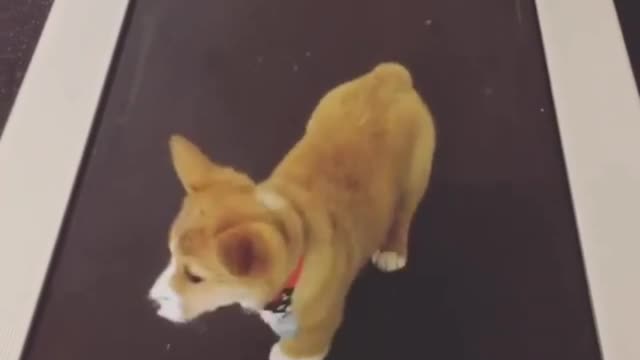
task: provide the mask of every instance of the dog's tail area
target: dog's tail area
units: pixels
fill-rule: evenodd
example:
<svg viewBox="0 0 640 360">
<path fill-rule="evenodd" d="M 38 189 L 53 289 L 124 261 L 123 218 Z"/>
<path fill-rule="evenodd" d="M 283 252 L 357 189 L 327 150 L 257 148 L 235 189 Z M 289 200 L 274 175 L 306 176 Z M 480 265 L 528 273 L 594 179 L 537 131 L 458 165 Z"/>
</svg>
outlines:
<svg viewBox="0 0 640 360">
<path fill-rule="evenodd" d="M 385 62 L 376 66 L 371 73 L 372 77 L 378 82 L 384 84 L 384 86 L 397 91 L 408 90 L 413 88 L 413 79 L 408 69 L 399 63 L 391 62 Z"/>
</svg>

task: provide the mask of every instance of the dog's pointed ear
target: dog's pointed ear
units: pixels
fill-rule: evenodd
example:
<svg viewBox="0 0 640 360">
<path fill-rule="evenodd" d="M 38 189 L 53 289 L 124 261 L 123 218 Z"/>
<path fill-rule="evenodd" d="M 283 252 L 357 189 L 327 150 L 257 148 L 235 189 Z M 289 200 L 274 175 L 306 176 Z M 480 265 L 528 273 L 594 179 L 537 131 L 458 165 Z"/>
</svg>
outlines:
<svg viewBox="0 0 640 360">
<path fill-rule="evenodd" d="M 174 168 L 179 179 L 185 189 L 189 193 L 194 192 L 199 190 L 206 186 L 210 178 L 212 171 L 217 167 L 199 148 L 184 137 L 179 135 L 172 135 L 169 142 L 170 152 Z"/>
<path fill-rule="evenodd" d="M 221 262 L 230 274 L 237 277 L 245 277 L 261 273 L 266 270 L 270 263 L 270 258 L 268 245 L 265 236 L 270 236 L 259 226 L 247 225 L 228 230 L 222 234 L 218 240 L 218 255 Z"/>
</svg>

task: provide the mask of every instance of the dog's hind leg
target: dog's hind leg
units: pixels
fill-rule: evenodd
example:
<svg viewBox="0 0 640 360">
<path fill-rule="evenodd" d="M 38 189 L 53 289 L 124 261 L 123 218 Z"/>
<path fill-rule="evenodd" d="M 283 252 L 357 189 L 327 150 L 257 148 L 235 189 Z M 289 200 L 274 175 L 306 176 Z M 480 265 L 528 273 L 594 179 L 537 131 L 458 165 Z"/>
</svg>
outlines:
<svg viewBox="0 0 640 360">
<path fill-rule="evenodd" d="M 416 211 L 427 189 L 431 173 L 435 143 L 435 133 L 430 116 L 420 126 L 413 153 L 406 184 L 401 194 L 392 225 L 389 231 L 386 243 L 372 257 L 373 263 L 381 270 L 387 272 L 398 271 L 406 266 L 408 255 L 408 243 L 410 226 Z"/>
</svg>

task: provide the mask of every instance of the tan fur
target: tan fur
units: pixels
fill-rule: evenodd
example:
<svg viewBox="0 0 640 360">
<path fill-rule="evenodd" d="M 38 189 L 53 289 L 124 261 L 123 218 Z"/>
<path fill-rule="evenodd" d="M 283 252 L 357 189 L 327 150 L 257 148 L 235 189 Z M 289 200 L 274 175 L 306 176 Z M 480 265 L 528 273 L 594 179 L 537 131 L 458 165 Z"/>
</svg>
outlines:
<svg viewBox="0 0 640 360">
<path fill-rule="evenodd" d="M 311 117 L 305 134 L 264 182 L 256 184 L 243 173 L 215 164 L 184 138 L 175 135 L 171 140 L 173 162 L 179 177 L 187 192 L 182 209 L 171 229 L 170 248 L 178 270 L 171 280 L 171 285 L 183 300 L 185 315 L 190 319 L 227 302 L 240 301 L 246 306 L 259 309 L 278 293 L 300 257 L 304 257 L 304 268 L 293 298 L 293 310 L 299 322 L 299 331 L 294 338 L 281 341 L 278 345 L 283 354 L 292 359 L 325 355 L 329 349 L 332 339 L 342 320 L 345 300 L 351 284 L 359 271 L 377 251 L 390 252 L 406 260 L 409 227 L 416 208 L 424 194 L 430 174 L 435 146 L 435 132 L 430 112 L 413 88 L 410 73 L 399 64 L 387 63 L 378 66 L 368 74 L 336 87 L 321 100 Z M 257 195 L 267 193 L 284 201 L 278 206 L 269 206 Z M 221 296 L 220 304 L 210 304 L 217 295 Z M 195 275 L 203 280 L 198 283 L 188 280 Z"/>
</svg>

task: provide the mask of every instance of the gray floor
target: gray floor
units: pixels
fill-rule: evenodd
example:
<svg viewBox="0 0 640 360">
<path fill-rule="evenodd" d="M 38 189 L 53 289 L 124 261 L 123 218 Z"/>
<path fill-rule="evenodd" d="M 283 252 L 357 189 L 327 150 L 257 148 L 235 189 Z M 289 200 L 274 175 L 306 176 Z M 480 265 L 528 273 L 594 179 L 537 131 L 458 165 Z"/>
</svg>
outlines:
<svg viewBox="0 0 640 360">
<path fill-rule="evenodd" d="M 636 81 L 636 85 L 640 88 L 640 21 L 638 21 L 640 17 L 640 2 L 636 0 L 614 0 L 617 10 L 628 51 L 634 72 Z"/>
<path fill-rule="evenodd" d="M 31 1 L 19 0 L 1 0 L 0 5 L 0 137 L 3 129 L 34 50 L 53 1 L 54 0 L 35 0 Z"/>
</svg>

